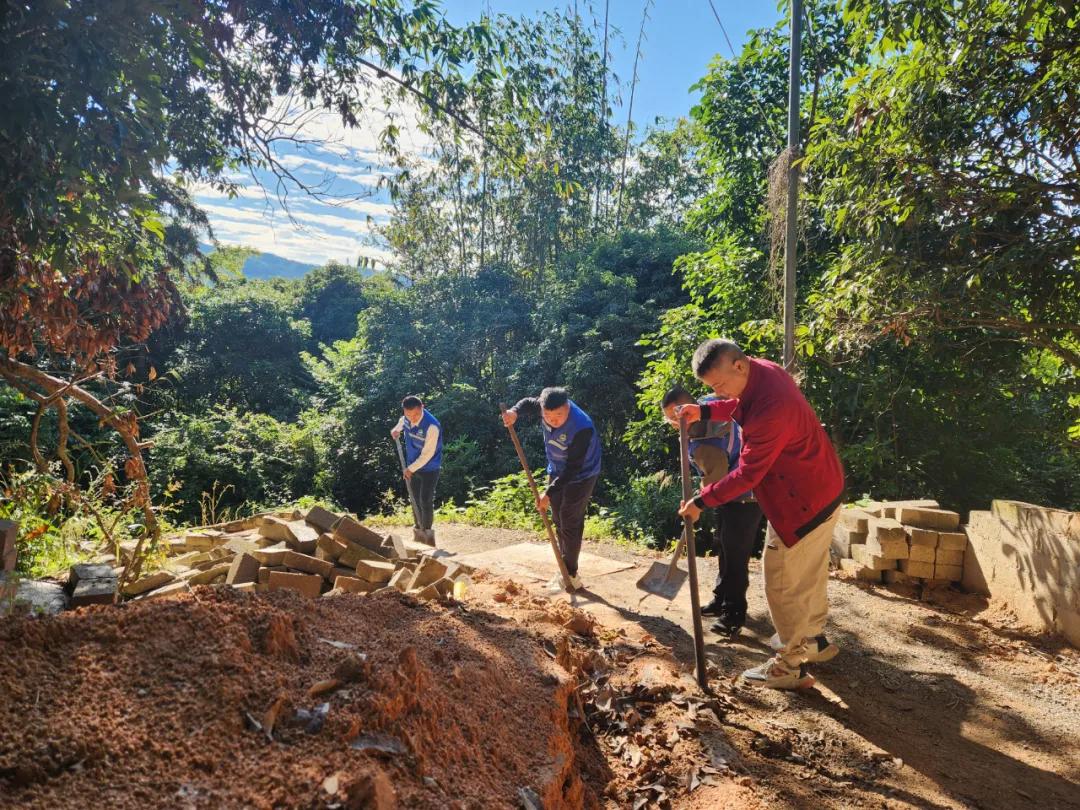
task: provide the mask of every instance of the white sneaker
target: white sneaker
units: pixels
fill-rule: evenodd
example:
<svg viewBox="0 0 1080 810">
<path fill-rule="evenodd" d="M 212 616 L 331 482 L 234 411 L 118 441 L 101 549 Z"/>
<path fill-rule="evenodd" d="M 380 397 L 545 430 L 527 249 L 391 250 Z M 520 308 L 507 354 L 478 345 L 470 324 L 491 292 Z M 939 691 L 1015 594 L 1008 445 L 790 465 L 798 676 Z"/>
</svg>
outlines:
<svg viewBox="0 0 1080 810">
<path fill-rule="evenodd" d="M 583 583 L 580 577 L 576 575 L 570 577 L 570 584 L 572 589 L 576 591 L 583 589 Z"/>
<path fill-rule="evenodd" d="M 583 586 L 582 580 L 576 576 L 569 577 L 569 587 L 567 588 L 560 576 L 553 579 L 546 584 L 545 589 L 548 593 L 556 594 L 563 592 L 573 592 L 582 588 Z"/>
<path fill-rule="evenodd" d="M 836 656 L 840 651 L 838 645 L 828 640 L 826 636 L 823 634 L 807 639 L 807 663 L 816 663 L 827 662 Z M 769 647 L 775 651 L 781 650 L 784 646 L 778 634 L 774 634 L 768 641 Z"/>
<path fill-rule="evenodd" d="M 811 687 L 815 682 L 813 676 L 806 672 L 804 665 L 800 665 L 797 669 L 791 669 L 784 664 L 779 657 L 773 657 L 760 666 L 748 669 L 742 673 L 742 678 L 755 685 L 778 689 L 803 689 Z"/>
</svg>

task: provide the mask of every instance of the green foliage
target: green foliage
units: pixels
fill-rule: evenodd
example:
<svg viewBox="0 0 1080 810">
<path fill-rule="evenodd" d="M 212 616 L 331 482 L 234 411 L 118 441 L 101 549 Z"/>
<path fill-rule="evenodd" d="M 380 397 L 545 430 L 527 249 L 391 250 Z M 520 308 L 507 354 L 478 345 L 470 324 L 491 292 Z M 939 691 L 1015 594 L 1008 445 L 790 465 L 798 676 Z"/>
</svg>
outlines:
<svg viewBox="0 0 1080 810">
<path fill-rule="evenodd" d="M 1073 5 L 1041 2 L 954 5 L 946 2 L 852 2 L 844 9 L 852 46 L 873 57 L 848 77 L 846 105 L 820 121 L 807 157 L 808 170 L 821 177 L 817 206 L 842 243 L 814 304 L 835 333 L 836 344 L 881 340 L 960 342 L 971 347 L 993 343 L 1016 359 L 1029 348 L 1051 351 L 1071 366 L 1073 385 L 1080 370 L 1080 254 L 1077 250 L 1080 173 L 1075 89 L 1080 83 L 1080 49 L 1076 48 L 1079 22 Z M 1002 340 L 1018 342 L 1019 349 L 1000 346 Z"/>
<path fill-rule="evenodd" d="M 664 472 L 632 477 L 626 485 L 615 490 L 611 510 L 612 520 L 619 534 L 631 538 L 637 542 L 657 548 L 666 548 L 670 540 L 678 536 L 683 528 L 677 513 L 681 497 L 681 491 L 678 479 Z"/>
<path fill-rule="evenodd" d="M 525 472 L 517 472 L 493 480 L 490 485 L 473 491 L 462 506 L 445 505 L 438 510 L 436 519 L 466 523 L 472 525 L 531 530 L 542 534 L 544 530 Z"/>
<path fill-rule="evenodd" d="M 171 386 L 171 404 L 190 413 L 204 412 L 214 405 L 270 414 L 281 419 L 295 419 L 315 385 L 300 356 L 310 343 L 310 325 L 295 316 L 296 292 L 294 283 L 277 281 L 250 281 L 242 279 L 208 287 L 194 287 L 186 296 L 187 322 L 160 336 L 152 352 L 154 366 L 165 370 Z"/>
<path fill-rule="evenodd" d="M 312 340 L 319 344 L 329 344 L 335 341 L 351 339 L 357 332 L 357 315 L 365 308 L 367 301 L 364 282 L 359 269 L 332 262 L 323 267 L 316 268 L 308 273 L 301 283 L 299 299 L 299 314 L 310 323 Z"/>
<path fill-rule="evenodd" d="M 16 572 L 35 578 L 61 575 L 72 565 L 90 559 L 102 553 L 117 553 L 117 548 L 109 546 L 109 539 L 118 544 L 137 540 L 141 533 L 142 516 L 140 510 L 119 508 L 115 500 L 103 492 L 101 477 L 95 478 L 74 503 L 58 494 L 68 489 L 66 483 L 51 471 L 9 471 L 0 480 L 0 519 L 15 520 L 19 525 L 17 540 L 18 559 Z M 164 519 L 169 509 L 159 511 Z"/>
<path fill-rule="evenodd" d="M 218 405 L 205 414 L 173 414 L 161 420 L 154 438 L 155 445 L 150 456 L 150 471 L 155 499 L 171 492 L 179 518 L 190 520 L 199 520 L 204 493 L 214 493 L 217 510 L 230 509 L 242 513 L 295 501 L 306 495 L 323 495 L 315 489 L 316 461 L 316 439 L 304 424 L 286 424 L 264 414 L 245 413 Z"/>
</svg>

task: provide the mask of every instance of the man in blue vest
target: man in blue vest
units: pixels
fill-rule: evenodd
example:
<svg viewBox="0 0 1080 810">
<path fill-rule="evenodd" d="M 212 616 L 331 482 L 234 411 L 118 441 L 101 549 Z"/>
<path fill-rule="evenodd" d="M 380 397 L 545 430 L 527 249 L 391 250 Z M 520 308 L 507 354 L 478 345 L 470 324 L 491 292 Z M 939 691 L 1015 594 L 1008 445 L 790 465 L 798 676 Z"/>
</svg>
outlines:
<svg viewBox="0 0 1080 810">
<path fill-rule="evenodd" d="M 719 567 L 712 601 L 700 609 L 702 614 L 719 618 L 712 626 L 713 631 L 730 638 L 737 636 L 745 622 L 747 607 L 746 595 L 749 583 L 748 565 L 762 521 L 762 509 L 748 491 L 716 509 L 718 522 L 714 547 Z M 703 486 L 719 481 L 738 465 L 742 444 L 741 429 L 735 421 L 698 421 L 689 425 L 691 461 L 701 476 Z M 696 403 L 692 395 L 680 386 L 675 386 L 666 393 L 661 403 L 666 420 L 674 426 L 678 425 L 678 406 Z M 700 402 L 709 402 L 717 397 L 707 397 Z"/>
<path fill-rule="evenodd" d="M 551 507 L 561 552 L 569 574 L 571 590 L 583 587 L 577 571 L 582 542 L 586 510 L 601 469 L 601 448 L 598 434 L 590 417 L 569 398 L 565 388 L 544 388 L 538 398 L 523 398 L 504 414 L 504 424 L 509 427 L 515 424 L 519 415 L 540 415 L 547 459 L 548 485 L 535 504 L 542 515 Z M 552 590 L 562 587 L 557 578 L 549 584 Z"/>
<path fill-rule="evenodd" d="M 418 397 L 410 395 L 402 399 L 403 416 L 391 431 L 395 440 L 404 432 L 406 464 L 404 476 L 412 494 L 417 514 L 417 524 L 414 528 L 414 539 L 429 545 L 435 545 L 435 538 L 433 529 L 434 495 L 441 468 L 443 437 L 439 421 L 426 409 Z"/>
</svg>

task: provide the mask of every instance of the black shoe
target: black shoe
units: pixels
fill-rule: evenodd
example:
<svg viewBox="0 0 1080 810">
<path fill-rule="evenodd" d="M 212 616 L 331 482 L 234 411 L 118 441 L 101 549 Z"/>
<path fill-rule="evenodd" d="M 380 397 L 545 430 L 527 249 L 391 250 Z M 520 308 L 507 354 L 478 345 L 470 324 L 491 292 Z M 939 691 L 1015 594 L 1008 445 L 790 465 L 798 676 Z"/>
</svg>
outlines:
<svg viewBox="0 0 1080 810">
<path fill-rule="evenodd" d="M 729 639 L 733 639 L 741 633 L 742 626 L 742 622 L 736 623 L 728 618 L 723 618 L 716 622 L 711 627 L 712 631 Z"/>
<path fill-rule="evenodd" d="M 718 617 L 722 615 L 722 602 L 717 598 L 713 598 L 711 601 L 700 609 L 701 616 L 716 616 Z"/>
</svg>

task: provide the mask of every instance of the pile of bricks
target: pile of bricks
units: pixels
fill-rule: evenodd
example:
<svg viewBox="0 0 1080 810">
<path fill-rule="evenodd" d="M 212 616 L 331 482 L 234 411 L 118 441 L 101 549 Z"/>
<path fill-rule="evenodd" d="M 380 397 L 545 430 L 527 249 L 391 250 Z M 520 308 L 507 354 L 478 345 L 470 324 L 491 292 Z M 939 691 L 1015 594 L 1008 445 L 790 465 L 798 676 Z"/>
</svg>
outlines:
<svg viewBox="0 0 1080 810">
<path fill-rule="evenodd" d="M 845 507 L 834 530 L 832 551 L 841 569 L 860 580 L 890 584 L 916 582 L 935 585 L 959 582 L 962 578 L 967 536 L 960 528 L 960 514 L 940 508 L 938 502 L 931 500 L 876 502 L 860 507 Z"/>
<path fill-rule="evenodd" d="M 229 585 L 236 589 L 257 592 L 293 590 L 310 597 L 348 593 L 368 593 L 390 588 L 432 601 L 450 596 L 456 579 L 473 571 L 469 567 L 430 556 L 433 548 L 372 531 L 350 515 L 337 515 L 317 505 L 306 511 L 288 510 L 212 526 L 163 539 L 166 560 L 159 569 L 145 574 L 121 588 L 123 597 L 149 599 L 185 592 L 197 585 Z"/>
</svg>

